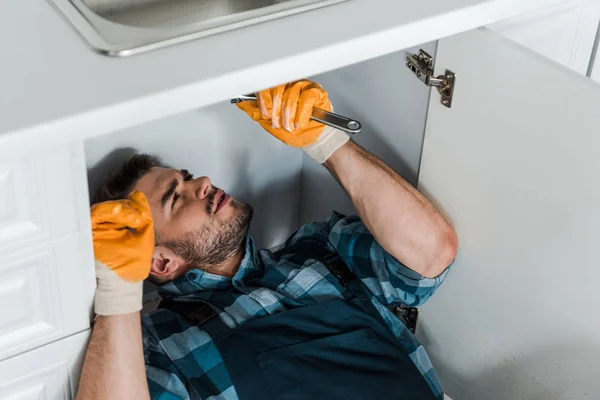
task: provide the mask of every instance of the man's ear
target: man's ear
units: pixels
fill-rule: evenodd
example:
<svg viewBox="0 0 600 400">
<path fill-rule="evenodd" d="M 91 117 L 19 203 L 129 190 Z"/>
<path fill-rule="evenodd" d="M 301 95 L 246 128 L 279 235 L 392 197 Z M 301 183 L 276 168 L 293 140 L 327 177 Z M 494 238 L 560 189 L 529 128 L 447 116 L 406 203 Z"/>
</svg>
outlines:
<svg viewBox="0 0 600 400">
<path fill-rule="evenodd" d="M 184 266 L 184 261 L 178 256 L 173 253 L 173 251 L 163 246 L 158 245 L 154 247 L 154 251 L 151 266 L 150 274 L 162 282 L 168 281 L 180 276 Z"/>
</svg>

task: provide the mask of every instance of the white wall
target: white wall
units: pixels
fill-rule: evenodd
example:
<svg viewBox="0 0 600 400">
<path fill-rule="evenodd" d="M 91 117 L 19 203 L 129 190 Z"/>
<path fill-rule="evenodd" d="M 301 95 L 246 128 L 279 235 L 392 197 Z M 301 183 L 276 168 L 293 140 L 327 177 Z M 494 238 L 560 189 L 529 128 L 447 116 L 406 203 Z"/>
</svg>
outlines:
<svg viewBox="0 0 600 400">
<path fill-rule="evenodd" d="M 132 149 L 159 155 L 163 161 L 176 168 L 186 168 L 197 176 L 208 175 L 215 185 L 222 188 L 241 200 L 251 203 L 255 210 L 255 217 L 250 231 L 260 247 L 270 247 L 280 244 L 297 228 L 301 183 L 302 154 L 298 150 L 287 147 L 270 136 L 233 105 L 222 103 L 213 106 L 163 119 L 92 139 L 85 143 L 86 159 L 90 185 L 90 190 L 94 190 L 108 169 L 130 154 Z M 107 155 L 110 155 L 101 164 L 97 163 Z"/>
<path fill-rule="evenodd" d="M 363 125 L 363 131 L 354 137 L 358 143 L 379 157 L 416 187 L 430 90 L 423 85 L 405 66 L 405 52 L 399 52 L 311 78 L 322 84 L 329 93 L 336 112 L 361 121 Z M 326 218 L 334 209 L 346 213 L 354 213 L 354 209 L 348 197 L 326 170 L 305 156 L 302 174 L 303 186 L 300 219 L 301 224 Z M 435 54 L 435 42 L 419 46 L 431 54 Z M 406 50 L 415 53 L 418 48 Z"/>
</svg>

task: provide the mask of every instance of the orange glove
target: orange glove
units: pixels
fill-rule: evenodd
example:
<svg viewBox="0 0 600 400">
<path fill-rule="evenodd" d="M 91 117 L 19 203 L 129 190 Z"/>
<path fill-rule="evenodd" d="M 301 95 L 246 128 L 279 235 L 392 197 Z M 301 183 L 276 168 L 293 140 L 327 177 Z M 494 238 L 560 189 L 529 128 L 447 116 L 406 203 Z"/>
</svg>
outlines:
<svg viewBox="0 0 600 400">
<path fill-rule="evenodd" d="M 91 210 L 92 232 L 96 262 L 97 287 L 95 308 L 98 315 L 111 315 L 137 311 L 141 310 L 142 296 L 142 282 L 149 274 L 154 246 L 154 231 L 150 207 L 143 193 L 135 192 L 126 200 L 110 201 L 94 205 Z"/>
<path fill-rule="evenodd" d="M 325 129 L 325 125 L 310 119 L 313 107 L 320 108 L 331 112 L 332 106 L 327 93 L 319 84 L 306 80 L 303 80 L 283 85 L 256 93 L 257 101 L 244 101 L 236 104 L 272 135 L 286 144 L 295 147 L 303 147 L 316 142 Z"/>
<path fill-rule="evenodd" d="M 302 80 L 285 85 L 281 85 L 271 89 L 264 90 L 256 94 L 257 100 L 237 103 L 238 107 L 244 111 L 272 135 L 286 144 L 295 147 L 300 147 L 308 155 L 319 163 L 324 163 L 334 152 L 348 141 L 349 137 L 344 132 L 324 125 L 310 119 L 314 106 L 332 112 L 332 106 L 327 93 L 319 84 L 306 80 Z"/>
</svg>

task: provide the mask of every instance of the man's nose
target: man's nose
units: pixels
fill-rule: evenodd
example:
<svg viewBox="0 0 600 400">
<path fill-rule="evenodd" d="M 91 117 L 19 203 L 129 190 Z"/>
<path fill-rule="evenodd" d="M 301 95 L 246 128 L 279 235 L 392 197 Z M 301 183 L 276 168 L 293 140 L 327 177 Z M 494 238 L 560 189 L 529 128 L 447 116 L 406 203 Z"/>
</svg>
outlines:
<svg viewBox="0 0 600 400">
<path fill-rule="evenodd" d="M 209 178 L 205 176 L 204 177 L 200 177 L 194 180 L 195 186 L 196 186 L 195 191 L 195 197 L 201 200 L 203 200 L 210 194 L 212 186 L 212 184 Z"/>
</svg>

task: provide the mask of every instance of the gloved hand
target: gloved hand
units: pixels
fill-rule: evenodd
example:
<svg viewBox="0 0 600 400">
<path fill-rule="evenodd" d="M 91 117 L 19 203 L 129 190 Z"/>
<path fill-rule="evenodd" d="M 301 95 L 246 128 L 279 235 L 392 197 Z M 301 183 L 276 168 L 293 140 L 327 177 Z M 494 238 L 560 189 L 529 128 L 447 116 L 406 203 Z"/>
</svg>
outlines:
<svg viewBox="0 0 600 400">
<path fill-rule="evenodd" d="M 154 248 L 154 230 L 150 207 L 144 194 L 140 192 L 135 192 L 126 200 L 108 201 L 92 206 L 91 211 L 92 232 L 96 264 L 97 287 L 95 299 L 95 312 L 99 315 L 115 315 L 139 311 L 142 307 L 143 281 L 149 274 Z"/>
<path fill-rule="evenodd" d="M 262 91 L 256 94 L 257 101 L 244 101 L 236 104 L 273 136 L 290 146 L 302 148 L 307 154 L 320 163 L 324 162 L 340 147 L 350 139 L 344 132 L 324 125 L 310 119 L 314 106 L 332 112 L 332 106 L 327 93 L 319 84 L 306 80 L 302 80 Z"/>
</svg>

